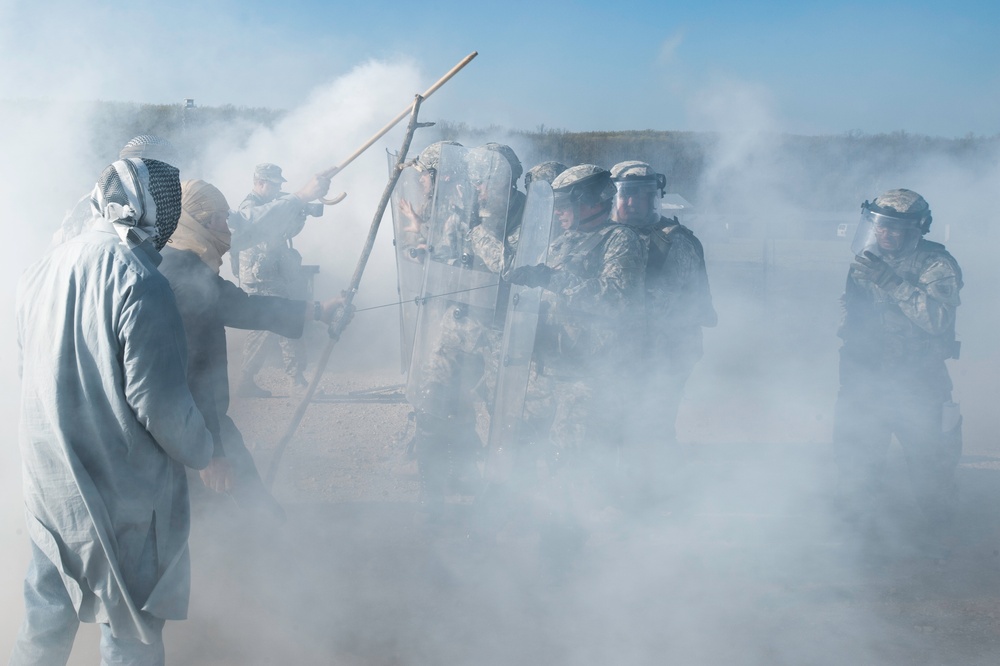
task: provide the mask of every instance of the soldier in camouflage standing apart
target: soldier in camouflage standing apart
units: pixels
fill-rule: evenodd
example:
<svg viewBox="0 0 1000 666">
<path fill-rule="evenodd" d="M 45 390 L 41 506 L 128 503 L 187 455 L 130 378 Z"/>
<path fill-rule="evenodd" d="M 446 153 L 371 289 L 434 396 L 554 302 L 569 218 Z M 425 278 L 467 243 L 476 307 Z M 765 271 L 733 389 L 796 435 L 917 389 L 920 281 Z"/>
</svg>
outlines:
<svg viewBox="0 0 1000 666">
<path fill-rule="evenodd" d="M 957 405 L 951 401 L 952 384 L 944 361 L 958 357 L 955 324 L 962 279 L 960 267 L 943 245 L 922 239 L 933 219 L 927 202 L 918 193 L 905 189 L 889 190 L 862 206 L 862 219 L 852 248 L 857 256 L 850 269 L 842 302 L 840 389 L 835 412 L 834 441 L 845 508 L 851 517 L 868 512 L 883 475 L 885 456 L 892 435 L 896 436 L 905 453 L 915 493 L 926 517 L 936 526 L 947 524 L 953 509 L 955 472 L 962 450 L 961 419 Z"/>
<path fill-rule="evenodd" d="M 248 294 L 274 296 L 296 300 L 306 300 L 306 281 L 302 272 L 301 256 L 292 246 L 292 238 L 302 230 L 307 214 L 318 214 L 311 208 L 322 204 L 309 204 L 328 193 L 331 177 L 315 176 L 303 187 L 293 194 L 281 192 L 281 186 L 286 180 L 277 164 L 263 163 L 256 166 L 253 179 L 253 188 L 229 221 L 232 231 L 231 256 L 242 287 Z M 245 397 L 268 397 L 271 393 L 255 384 L 255 377 L 264 364 L 275 343 L 280 344 L 286 372 L 297 386 L 303 387 L 307 385 L 303 372 L 306 362 L 301 340 L 292 340 L 268 331 L 253 331 L 246 337 L 240 382 L 236 394 Z"/>
<path fill-rule="evenodd" d="M 676 418 L 686 382 L 702 354 L 702 328 L 716 326 L 717 318 L 712 301 L 702 245 L 691 230 L 680 224 L 677 219 L 661 216 L 658 203 L 665 191 L 665 177 L 655 172 L 649 164 L 639 161 L 624 161 L 611 168 L 611 175 L 617 187 L 613 215 L 614 221 L 631 226 L 640 234 L 649 251 L 645 271 L 645 320 L 642 356 L 646 360 L 639 375 L 632 404 L 635 410 L 631 435 L 637 456 L 636 465 L 655 484 L 662 481 L 665 461 L 676 449 Z"/>
<path fill-rule="evenodd" d="M 644 286 L 645 244 L 633 228 L 610 221 L 615 189 L 610 172 L 591 163 L 568 168 L 553 180 L 555 217 L 563 232 L 551 243 L 546 264 L 522 266 L 511 272 L 511 283 L 543 288 L 543 310 L 535 350 L 538 373 L 549 381 L 555 410 L 549 436 L 551 446 L 549 469 L 555 473 L 558 501 L 568 501 L 570 512 L 587 505 L 594 499 L 590 492 L 606 486 L 625 430 L 623 393 L 636 371 Z"/>
</svg>

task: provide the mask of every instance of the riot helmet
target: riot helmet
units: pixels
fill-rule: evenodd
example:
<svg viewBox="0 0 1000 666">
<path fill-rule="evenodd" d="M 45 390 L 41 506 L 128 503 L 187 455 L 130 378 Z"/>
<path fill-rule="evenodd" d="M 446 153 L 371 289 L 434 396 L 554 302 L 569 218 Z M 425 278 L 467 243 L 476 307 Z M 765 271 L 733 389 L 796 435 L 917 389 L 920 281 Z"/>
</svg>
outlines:
<svg viewBox="0 0 1000 666">
<path fill-rule="evenodd" d="M 608 218 L 616 191 L 609 171 L 593 164 L 583 164 L 569 168 L 554 179 L 552 185 L 554 200 L 555 214 L 564 230 L 575 229 L 582 226 L 591 226 Z"/>
<path fill-rule="evenodd" d="M 516 183 L 524 171 L 520 161 L 510 146 L 494 142 L 489 142 L 480 147 L 487 150 L 496 152 L 503 156 L 509 164 L 511 187 L 516 189 Z"/>
<path fill-rule="evenodd" d="M 496 148 L 499 144 L 488 144 L 466 152 L 464 157 L 469 188 L 469 203 L 473 206 L 472 213 L 496 233 L 502 233 L 507 219 L 508 205 L 512 192 L 514 179 L 509 160 L 504 152 Z"/>
<path fill-rule="evenodd" d="M 895 255 L 913 248 L 921 236 L 928 232 L 932 221 L 931 211 L 927 202 L 920 194 L 908 189 L 894 189 L 883 193 L 870 202 L 866 200 L 862 205 L 861 219 L 852 244 L 852 250 L 857 256 L 867 251 L 880 255 Z"/>
<path fill-rule="evenodd" d="M 433 143 L 424 148 L 413 162 L 414 167 L 423 172 L 436 172 L 440 161 L 441 149 L 443 145 L 462 146 L 458 142 L 447 140 Z"/>
<path fill-rule="evenodd" d="M 617 188 L 612 216 L 619 223 L 642 226 L 656 223 L 661 218 L 657 201 L 664 195 L 666 183 L 664 175 L 655 172 L 648 163 L 632 160 L 618 163 L 611 170 L 611 176 Z"/>
<path fill-rule="evenodd" d="M 525 190 L 528 190 L 532 182 L 540 180 L 547 182 L 551 184 L 556 177 L 567 169 L 566 165 L 557 161 L 545 161 L 529 169 L 524 175 L 524 182 Z"/>
</svg>

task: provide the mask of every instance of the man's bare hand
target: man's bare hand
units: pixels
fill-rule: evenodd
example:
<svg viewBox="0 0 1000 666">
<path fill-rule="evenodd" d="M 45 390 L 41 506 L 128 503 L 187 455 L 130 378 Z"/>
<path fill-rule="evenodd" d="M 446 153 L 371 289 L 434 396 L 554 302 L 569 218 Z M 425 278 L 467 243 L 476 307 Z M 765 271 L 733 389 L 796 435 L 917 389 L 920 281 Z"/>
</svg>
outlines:
<svg viewBox="0 0 1000 666">
<path fill-rule="evenodd" d="M 339 296 L 320 303 L 320 315 L 319 320 L 329 325 L 340 313 L 346 305 L 346 298 L 343 296 Z M 353 317 L 353 306 L 349 314 Z"/>
<path fill-rule="evenodd" d="M 294 194 L 304 202 L 309 202 L 325 196 L 328 192 L 330 188 L 332 176 L 327 176 L 324 174 L 319 174 L 312 177 L 308 183 Z"/>
<path fill-rule="evenodd" d="M 231 491 L 233 484 L 233 477 L 231 465 L 225 457 L 214 457 L 206 468 L 200 471 L 200 476 L 203 482 L 207 487 L 216 492 L 223 493 Z"/>
<path fill-rule="evenodd" d="M 422 220 L 409 201 L 405 199 L 401 199 L 399 203 L 399 208 L 402 215 L 406 218 L 408 222 L 407 226 L 402 230 L 405 232 L 415 233 L 419 231 Z"/>
</svg>

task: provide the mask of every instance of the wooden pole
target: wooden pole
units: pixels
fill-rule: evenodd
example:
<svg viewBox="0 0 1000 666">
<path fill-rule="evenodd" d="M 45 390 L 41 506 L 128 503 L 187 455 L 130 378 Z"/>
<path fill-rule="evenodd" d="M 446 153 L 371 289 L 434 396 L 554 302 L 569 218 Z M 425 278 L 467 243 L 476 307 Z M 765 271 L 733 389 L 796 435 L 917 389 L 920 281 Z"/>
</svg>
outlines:
<svg viewBox="0 0 1000 666">
<path fill-rule="evenodd" d="M 350 319 L 347 315 L 350 311 L 368 260 L 372 251 L 381 220 L 389 203 L 394 188 L 400 176 L 415 130 L 426 125 L 417 122 L 418 112 L 423 99 L 422 95 L 417 95 L 410 108 L 410 121 L 395 166 L 383 192 L 361 255 L 348 288 L 344 291 L 345 303 L 343 315 L 336 318 L 329 326 L 329 339 L 322 353 L 305 394 L 296 409 L 284 434 L 277 444 L 264 479 L 265 486 L 270 490 L 273 484 L 282 456 L 298 427 L 316 391 L 333 349 Z M 431 88 L 431 92 L 442 84 L 472 57 L 474 53 Z M 356 157 L 360 151 L 350 158 Z"/>
</svg>

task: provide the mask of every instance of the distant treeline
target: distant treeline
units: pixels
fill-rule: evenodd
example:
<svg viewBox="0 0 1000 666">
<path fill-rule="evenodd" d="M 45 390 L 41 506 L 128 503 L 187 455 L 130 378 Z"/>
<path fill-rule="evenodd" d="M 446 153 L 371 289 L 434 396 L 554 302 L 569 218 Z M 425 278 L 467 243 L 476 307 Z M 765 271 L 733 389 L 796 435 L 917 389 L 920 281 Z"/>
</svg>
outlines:
<svg viewBox="0 0 1000 666">
<path fill-rule="evenodd" d="M 932 169 L 935 162 L 945 162 L 975 172 L 997 170 L 1000 157 L 1000 135 L 984 137 L 970 135 L 959 139 L 938 138 L 899 132 L 872 134 L 852 132 L 841 135 L 808 136 L 784 134 L 764 134 L 749 138 L 735 134 L 655 130 L 574 132 L 541 128 L 536 131 L 512 131 L 494 127 L 485 129 L 471 128 L 463 123 L 440 122 L 437 127 L 440 137 L 473 145 L 492 140 L 509 142 L 517 148 L 526 169 L 543 160 L 557 160 L 567 164 L 594 163 L 609 168 L 621 160 L 643 160 L 666 175 L 669 191 L 676 192 L 697 205 L 706 206 L 702 191 L 709 188 L 713 208 L 720 212 L 736 212 L 761 205 L 747 189 L 759 185 L 762 197 L 781 190 L 785 205 L 809 209 L 830 210 L 841 207 L 844 201 L 859 202 L 891 187 L 900 187 L 896 174 L 905 174 L 923 164 Z M 729 201 L 722 193 L 731 181 L 736 186 Z"/>
<path fill-rule="evenodd" d="M 948 139 L 898 132 L 883 134 L 846 133 L 842 135 L 808 136 L 781 134 L 757 135 L 652 130 L 572 132 L 541 127 L 530 131 L 494 127 L 480 128 L 445 120 L 416 135 L 415 149 L 444 138 L 474 146 L 490 141 L 508 143 L 516 149 L 525 169 L 545 160 L 557 160 L 567 164 L 594 163 L 607 167 L 625 159 L 645 160 L 667 176 L 668 188 L 703 208 L 732 213 L 754 205 L 755 192 L 768 197 L 780 191 L 783 204 L 810 209 L 836 209 L 846 201 L 859 202 L 887 188 L 901 186 L 897 175 L 910 173 L 917 166 L 946 162 L 974 174 L 996 170 L 1000 151 L 1000 135 Z M 108 146 L 119 146 L 137 133 L 155 133 L 171 139 L 183 153 L 198 159 L 201 148 L 225 126 L 226 134 L 238 144 L 248 139 L 256 128 L 274 126 L 286 112 L 282 110 L 231 106 L 187 108 L 184 104 L 160 105 L 95 101 L 82 110 L 77 102 L 73 109 L 101 119 L 90 138 L 94 155 L 107 155 Z M 3 101 L 0 109 L 30 112 L 32 106 L 50 103 Z"/>
</svg>

